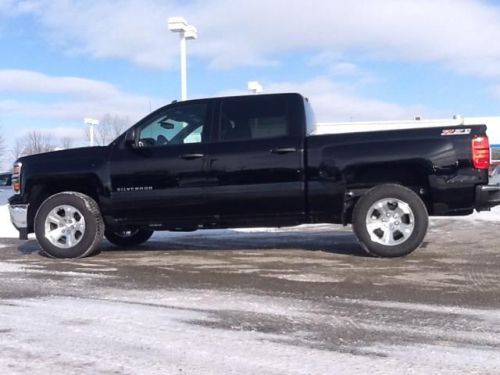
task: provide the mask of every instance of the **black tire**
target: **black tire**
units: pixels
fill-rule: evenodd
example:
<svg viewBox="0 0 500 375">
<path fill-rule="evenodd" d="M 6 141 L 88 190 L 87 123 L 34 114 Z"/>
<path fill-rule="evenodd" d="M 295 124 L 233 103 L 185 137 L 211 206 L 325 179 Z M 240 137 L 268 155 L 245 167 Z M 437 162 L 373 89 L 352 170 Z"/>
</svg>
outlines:
<svg viewBox="0 0 500 375">
<path fill-rule="evenodd" d="M 77 192 L 63 192 L 54 195 L 45 200 L 41 205 L 38 210 L 35 217 L 34 226 L 36 237 L 42 249 L 42 252 L 51 257 L 58 258 L 82 258 L 90 255 L 95 252 L 103 237 L 105 228 L 98 204 L 90 197 Z M 77 211 L 72 217 L 81 221 L 83 217 L 84 228 L 75 235 L 77 242 L 74 246 L 68 245 L 67 238 L 62 235 L 59 241 L 55 241 L 53 237 L 49 235 L 52 225 L 58 230 L 63 230 L 64 224 L 60 225 L 52 223 L 48 223 L 50 214 L 55 211 L 59 207 L 71 207 Z M 64 219 L 65 216 L 58 216 Z M 63 248 L 60 246 L 68 246 Z"/>
<path fill-rule="evenodd" d="M 149 240 L 155 231 L 150 229 L 144 228 L 137 228 L 132 230 L 126 231 L 119 231 L 105 230 L 105 236 L 108 241 L 119 247 L 130 247 L 137 246 Z"/>
<path fill-rule="evenodd" d="M 409 254 L 418 248 L 423 241 L 427 232 L 429 219 L 427 209 L 421 198 L 411 190 L 400 185 L 392 184 L 384 184 L 372 188 L 359 199 L 354 209 L 352 221 L 353 231 L 364 249 L 371 255 L 383 257 L 401 257 Z M 384 211 L 386 215 L 379 215 Z M 381 229 L 377 226 L 386 226 Z M 390 246 L 388 240 L 393 242 Z"/>
</svg>

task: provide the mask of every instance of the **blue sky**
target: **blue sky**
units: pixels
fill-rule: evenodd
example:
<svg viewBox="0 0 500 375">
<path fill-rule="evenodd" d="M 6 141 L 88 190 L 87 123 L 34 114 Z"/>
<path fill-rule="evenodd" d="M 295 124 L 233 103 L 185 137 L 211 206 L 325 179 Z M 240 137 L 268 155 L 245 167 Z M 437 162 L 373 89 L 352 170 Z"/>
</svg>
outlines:
<svg viewBox="0 0 500 375">
<path fill-rule="evenodd" d="M 200 38 L 189 43 L 189 97 L 212 96 L 244 92 L 248 80 L 260 80 L 266 92 L 298 91 L 311 98 L 319 119 L 325 121 L 406 119 L 419 115 L 424 117 L 479 116 L 500 116 L 500 1 L 484 0 L 366 0 L 339 1 L 256 0 L 250 1 L 215 0 L 193 1 L 143 0 L 88 1 L 74 0 L 0 0 L 0 127 L 9 144 L 30 130 L 36 129 L 55 137 L 70 136 L 77 142 L 84 142 L 82 118 L 87 116 L 99 118 L 107 114 L 127 116 L 133 123 L 153 109 L 179 97 L 178 37 L 166 29 L 166 18 L 181 15 L 198 28 Z"/>
</svg>

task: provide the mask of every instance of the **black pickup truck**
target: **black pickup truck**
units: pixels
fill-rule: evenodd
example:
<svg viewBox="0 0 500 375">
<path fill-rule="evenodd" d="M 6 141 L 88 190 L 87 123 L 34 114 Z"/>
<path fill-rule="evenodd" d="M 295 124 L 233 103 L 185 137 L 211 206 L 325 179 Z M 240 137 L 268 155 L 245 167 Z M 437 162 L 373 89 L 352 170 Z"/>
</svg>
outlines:
<svg viewBox="0 0 500 375">
<path fill-rule="evenodd" d="M 12 222 L 19 230 L 21 240 L 34 231 L 44 252 L 50 256 L 65 258 L 84 257 L 96 252 L 103 236 L 118 246 L 133 246 L 147 241 L 156 230 L 189 231 L 206 228 L 273 226 L 291 226 L 304 223 L 332 223 L 351 224 L 363 248 L 373 255 L 388 257 L 404 256 L 419 247 L 427 231 L 429 215 L 468 215 L 475 210 L 486 210 L 500 203 L 500 186 L 488 186 L 489 146 L 485 125 L 460 126 L 450 121 L 450 126 L 423 124 L 412 129 L 380 130 L 365 132 L 318 134 L 310 103 L 299 94 L 275 94 L 203 99 L 172 103 L 148 115 L 108 146 L 67 150 L 25 157 L 15 162 L 12 182 L 15 195 L 9 199 Z"/>
</svg>

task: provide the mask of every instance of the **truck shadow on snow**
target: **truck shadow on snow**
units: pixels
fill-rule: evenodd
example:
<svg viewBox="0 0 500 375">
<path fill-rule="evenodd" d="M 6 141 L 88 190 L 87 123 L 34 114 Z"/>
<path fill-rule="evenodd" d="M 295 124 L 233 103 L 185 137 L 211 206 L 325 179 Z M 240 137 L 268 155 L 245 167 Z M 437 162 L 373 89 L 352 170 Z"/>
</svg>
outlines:
<svg viewBox="0 0 500 375">
<path fill-rule="evenodd" d="M 189 233 L 158 233 L 150 240 L 142 245 L 124 249 L 116 247 L 104 239 L 99 248 L 100 254 L 124 252 L 128 254 L 132 252 L 187 251 L 243 251 L 247 250 L 256 251 L 281 250 L 300 251 L 319 251 L 334 254 L 362 257 L 368 256 L 359 244 L 352 233 L 325 231 L 317 232 L 305 230 L 304 231 L 296 230 L 288 232 L 257 232 L 251 233 L 226 230 L 222 231 L 200 231 Z M 17 248 L 20 252 L 26 255 L 38 252 L 43 255 L 40 251 L 40 247 L 37 241 L 31 240 L 22 244 Z"/>
</svg>

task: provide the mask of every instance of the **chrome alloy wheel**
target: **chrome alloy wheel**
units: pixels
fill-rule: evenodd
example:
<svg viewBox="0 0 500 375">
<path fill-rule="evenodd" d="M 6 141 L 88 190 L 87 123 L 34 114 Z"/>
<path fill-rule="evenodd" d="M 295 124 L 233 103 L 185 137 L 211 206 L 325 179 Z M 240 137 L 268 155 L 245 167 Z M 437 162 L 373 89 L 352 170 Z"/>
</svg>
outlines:
<svg viewBox="0 0 500 375">
<path fill-rule="evenodd" d="M 398 199 L 387 198 L 378 201 L 373 204 L 368 211 L 366 218 L 366 228 L 372 241 L 387 246 L 396 246 L 401 244 L 408 240 L 413 233 L 415 228 L 415 219 L 413 211 L 408 204 Z"/>
<path fill-rule="evenodd" d="M 50 211 L 45 220 L 45 238 L 53 245 L 62 249 L 68 249 L 73 247 L 81 241 L 84 235 L 86 227 L 85 219 L 81 212 L 75 207 L 68 205 L 62 205 L 56 207 Z"/>
</svg>

